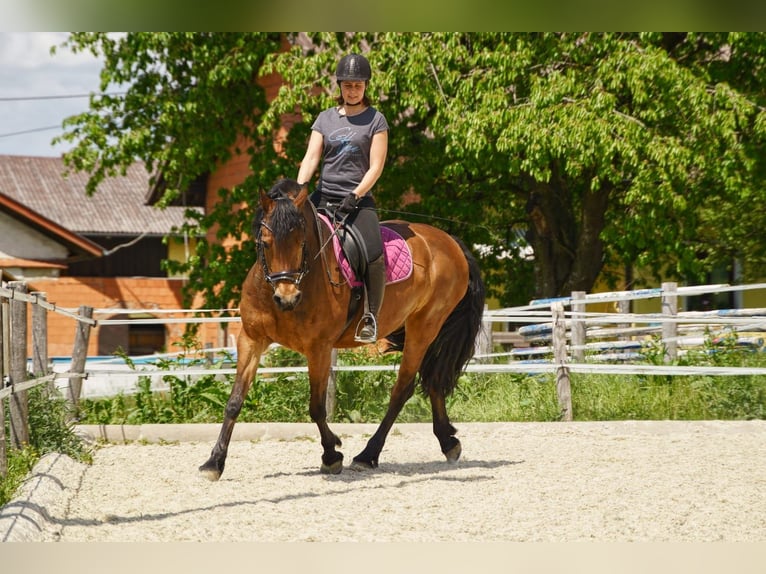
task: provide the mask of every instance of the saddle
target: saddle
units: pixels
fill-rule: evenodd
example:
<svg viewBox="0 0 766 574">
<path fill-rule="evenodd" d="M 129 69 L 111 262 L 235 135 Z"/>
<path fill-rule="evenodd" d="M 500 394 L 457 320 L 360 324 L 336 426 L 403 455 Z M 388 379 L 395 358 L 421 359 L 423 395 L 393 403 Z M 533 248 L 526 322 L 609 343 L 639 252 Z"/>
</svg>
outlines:
<svg viewBox="0 0 766 574">
<path fill-rule="evenodd" d="M 333 236 L 333 249 L 342 274 L 352 288 L 363 286 L 363 279 L 367 262 L 365 243 L 352 228 L 342 226 Z M 411 276 L 413 266 L 411 251 L 403 237 L 385 224 L 381 224 L 381 234 L 384 250 L 384 257 L 386 264 L 386 285 L 405 280 Z M 329 218 L 323 212 L 318 212 L 320 219 L 332 233 L 335 229 Z"/>
</svg>

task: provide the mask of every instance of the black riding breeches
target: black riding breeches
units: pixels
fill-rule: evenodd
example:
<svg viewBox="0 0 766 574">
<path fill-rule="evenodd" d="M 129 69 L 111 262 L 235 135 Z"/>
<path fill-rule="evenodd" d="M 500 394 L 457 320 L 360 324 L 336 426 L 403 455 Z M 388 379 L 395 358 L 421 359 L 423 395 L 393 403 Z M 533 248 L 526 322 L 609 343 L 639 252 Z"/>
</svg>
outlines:
<svg viewBox="0 0 766 574">
<path fill-rule="evenodd" d="M 367 262 L 372 262 L 383 254 L 383 247 L 379 221 L 376 209 L 376 204 L 373 197 L 366 195 L 358 202 L 358 209 L 351 213 L 345 221 L 346 225 L 353 228 L 364 239 Z M 342 201 L 336 198 L 329 198 L 316 192 L 311 195 L 311 200 L 318 209 L 323 209 L 333 212 Z M 337 216 L 344 217 L 339 212 Z"/>
</svg>

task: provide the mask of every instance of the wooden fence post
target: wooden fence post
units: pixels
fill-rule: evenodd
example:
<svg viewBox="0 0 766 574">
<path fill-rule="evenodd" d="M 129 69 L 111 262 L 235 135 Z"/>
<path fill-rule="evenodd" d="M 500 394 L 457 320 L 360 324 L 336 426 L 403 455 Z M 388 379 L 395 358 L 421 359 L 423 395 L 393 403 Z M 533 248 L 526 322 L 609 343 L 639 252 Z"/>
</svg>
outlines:
<svg viewBox="0 0 766 574">
<path fill-rule="evenodd" d="M 2 319 L 2 330 L 0 333 L 0 343 L 2 347 L 0 350 L 0 359 L 3 359 L 0 363 L 0 371 L 4 379 L 9 374 L 10 346 L 10 307 L 8 298 L 2 297 L 0 300 L 0 319 Z"/>
<path fill-rule="evenodd" d="M 32 315 L 32 356 L 33 360 L 32 371 L 34 378 L 39 378 L 48 374 L 49 370 L 48 360 L 47 329 L 47 309 L 41 305 L 33 303 L 31 311 Z M 33 292 L 38 301 L 46 302 L 47 297 L 45 292 Z M 50 387 L 52 391 L 55 385 L 51 382 Z"/>
<path fill-rule="evenodd" d="M 10 335 L 12 344 L 10 348 L 10 365 L 9 372 L 12 386 L 27 380 L 27 301 L 13 299 L 10 304 Z M 28 391 L 21 391 L 12 393 L 9 399 L 11 441 L 14 447 L 18 449 L 29 443 L 28 410 Z M 28 289 L 25 283 L 17 281 L 9 282 L 10 288 L 17 293 L 26 294 Z"/>
<path fill-rule="evenodd" d="M 331 367 L 328 379 L 325 402 L 326 414 L 328 422 L 332 422 L 332 418 L 336 407 L 336 385 L 337 373 L 334 367 L 337 366 L 338 349 L 332 349 L 331 356 Z"/>
<path fill-rule="evenodd" d="M 0 389 L 4 389 L 7 372 L 7 352 L 6 347 L 8 339 L 7 335 L 8 331 L 8 307 L 6 297 L 0 297 Z M 5 424 L 6 420 L 5 413 L 5 399 L 0 398 L 0 477 L 5 477 L 8 469 Z"/>
<path fill-rule="evenodd" d="M 631 311 L 631 300 L 627 299 L 623 299 L 617 302 L 617 309 L 618 313 L 622 315 L 629 314 Z M 620 323 L 616 325 L 618 329 L 626 329 L 631 325 L 628 323 Z M 618 340 L 629 340 L 631 336 L 622 334 L 618 336 Z"/>
<path fill-rule="evenodd" d="M 493 353 L 492 330 L 492 321 L 484 320 L 481 325 L 476 337 L 474 345 L 474 351 L 476 355 L 487 355 Z M 480 359 L 480 362 L 485 363 L 491 362 L 491 358 Z M 485 303 L 484 308 L 484 316 L 485 316 L 489 306 Z"/>
<path fill-rule="evenodd" d="M 664 363 L 673 363 L 677 358 L 677 341 L 678 327 L 677 323 L 669 321 L 663 321 L 662 328 L 662 338 L 665 349 Z M 662 282 L 662 313 L 669 318 L 676 318 L 678 307 L 677 300 L 677 283 L 673 282 Z"/>
<path fill-rule="evenodd" d="M 77 416 L 77 409 L 81 392 L 83 377 L 85 370 L 91 326 L 88 322 L 76 321 L 76 328 L 75 339 L 70 369 L 70 373 L 75 375 L 69 378 L 69 399 L 76 418 Z M 92 318 L 93 312 L 93 308 L 88 306 L 80 306 L 78 314 L 88 319 Z"/>
<path fill-rule="evenodd" d="M 583 291 L 574 291 L 571 293 L 572 303 L 571 308 L 573 313 L 571 325 L 571 336 L 572 354 L 575 362 L 581 362 L 584 360 L 585 330 L 585 322 L 583 318 L 575 315 L 577 313 L 584 313 L 586 309 L 585 302 L 575 303 L 575 301 L 580 300 L 584 301 L 587 293 Z"/>
<path fill-rule="evenodd" d="M 569 370 L 566 364 L 567 360 L 566 329 L 563 304 L 558 302 L 552 304 L 551 309 L 553 316 L 553 336 L 554 358 L 556 365 L 556 386 L 560 411 L 560 420 L 567 421 L 573 421 L 572 411 L 571 392 Z"/>
</svg>

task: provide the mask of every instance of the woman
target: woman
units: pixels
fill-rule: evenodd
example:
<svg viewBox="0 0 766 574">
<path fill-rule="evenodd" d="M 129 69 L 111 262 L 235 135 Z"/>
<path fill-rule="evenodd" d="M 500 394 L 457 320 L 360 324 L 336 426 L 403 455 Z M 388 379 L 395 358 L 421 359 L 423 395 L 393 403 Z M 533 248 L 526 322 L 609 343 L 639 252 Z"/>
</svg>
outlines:
<svg viewBox="0 0 766 574">
<path fill-rule="evenodd" d="M 321 163 L 320 178 L 310 200 L 319 208 L 327 208 L 346 215 L 345 225 L 353 226 L 364 239 L 365 258 L 367 263 L 364 281 L 366 294 L 365 311 L 355 337 L 358 342 L 371 343 L 377 341 L 377 316 L 383 300 L 386 277 L 385 262 L 376 205 L 371 190 L 383 171 L 388 148 L 388 125 L 385 117 L 371 105 L 366 92 L 371 75 L 370 63 L 359 54 L 349 54 L 339 61 L 336 72 L 340 93 L 336 106 L 323 111 L 316 117 L 306 152 L 299 169 L 297 181 L 303 185 L 307 184 Z"/>
</svg>

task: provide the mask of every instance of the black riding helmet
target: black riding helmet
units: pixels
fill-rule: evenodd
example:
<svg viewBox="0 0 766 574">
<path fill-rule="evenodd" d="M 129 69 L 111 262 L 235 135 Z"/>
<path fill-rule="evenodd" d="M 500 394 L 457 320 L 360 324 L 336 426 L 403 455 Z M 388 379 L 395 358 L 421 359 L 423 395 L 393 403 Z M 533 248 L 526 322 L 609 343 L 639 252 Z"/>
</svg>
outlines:
<svg viewBox="0 0 766 574">
<path fill-rule="evenodd" d="M 371 77 L 371 68 L 367 59 L 363 56 L 353 53 L 343 57 L 338 63 L 336 71 L 337 82 L 348 81 L 369 81 Z"/>
</svg>

